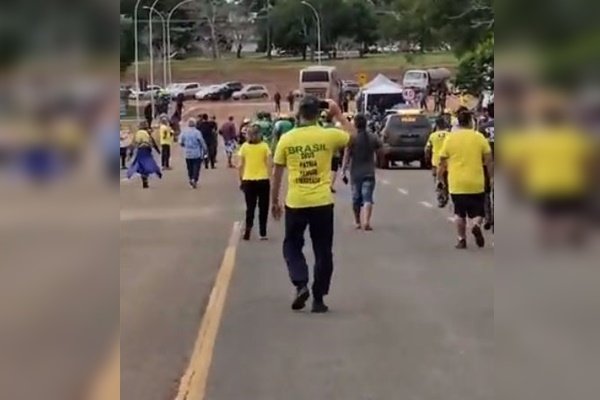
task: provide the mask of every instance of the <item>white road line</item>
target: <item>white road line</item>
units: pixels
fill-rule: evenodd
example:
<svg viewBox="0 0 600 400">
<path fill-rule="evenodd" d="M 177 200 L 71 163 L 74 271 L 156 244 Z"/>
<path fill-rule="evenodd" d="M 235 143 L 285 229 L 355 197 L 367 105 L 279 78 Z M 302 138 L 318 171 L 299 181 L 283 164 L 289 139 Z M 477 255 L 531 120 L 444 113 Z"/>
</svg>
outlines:
<svg viewBox="0 0 600 400">
<path fill-rule="evenodd" d="M 420 204 L 427 208 L 432 208 L 434 207 L 433 204 L 430 203 L 426 201 L 421 201 Z"/>
<path fill-rule="evenodd" d="M 381 183 L 385 185 L 389 185 L 390 183 L 389 181 L 385 179 L 381 179 Z"/>
<path fill-rule="evenodd" d="M 400 193 L 404 195 L 408 195 L 409 193 L 406 189 L 400 188 L 399 188 L 396 190 Z"/>
</svg>

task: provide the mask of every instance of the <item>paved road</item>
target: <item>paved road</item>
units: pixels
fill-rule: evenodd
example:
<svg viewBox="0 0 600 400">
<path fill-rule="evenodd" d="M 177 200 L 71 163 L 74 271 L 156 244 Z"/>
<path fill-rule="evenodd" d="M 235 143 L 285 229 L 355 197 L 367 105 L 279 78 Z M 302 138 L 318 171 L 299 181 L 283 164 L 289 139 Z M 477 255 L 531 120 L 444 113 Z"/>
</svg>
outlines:
<svg viewBox="0 0 600 400">
<path fill-rule="evenodd" d="M 376 201 L 375 231 L 369 234 L 352 230 L 349 189 L 340 185 L 336 208 L 336 269 L 331 296 L 327 299 L 332 311 L 329 315 L 290 312 L 289 304 L 292 291 L 281 255 L 282 225 L 272 223 L 269 242 L 240 243 L 215 347 L 207 346 L 212 359 L 204 399 L 217 400 L 343 399 L 356 400 L 423 399 L 472 400 L 492 399 L 493 289 L 493 248 L 460 252 L 453 250 L 455 236 L 448 211 L 430 207 L 434 203 L 428 172 L 417 170 L 381 171 Z M 198 339 L 198 329 L 234 223 L 242 218 L 243 210 L 234 172 L 222 168 L 203 174 L 203 186 L 196 192 L 186 187 L 181 159 L 162 182 L 151 181 L 152 189 L 142 192 L 138 182 L 121 182 L 121 374 L 123 399 L 159 400 L 174 398 Z"/>
</svg>

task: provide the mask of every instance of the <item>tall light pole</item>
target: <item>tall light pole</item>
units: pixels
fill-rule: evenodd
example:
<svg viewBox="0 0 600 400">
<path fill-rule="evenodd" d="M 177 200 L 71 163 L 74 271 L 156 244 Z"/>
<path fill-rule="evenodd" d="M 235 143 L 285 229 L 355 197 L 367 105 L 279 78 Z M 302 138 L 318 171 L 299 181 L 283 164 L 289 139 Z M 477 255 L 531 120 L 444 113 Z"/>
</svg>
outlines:
<svg viewBox="0 0 600 400">
<path fill-rule="evenodd" d="M 138 38 L 138 20 L 137 15 L 138 9 L 142 0 L 137 0 L 134 9 L 134 44 L 135 72 L 136 104 L 136 122 L 139 122 L 140 118 L 139 103 L 139 95 L 140 91 L 139 78 L 139 61 Z"/>
<path fill-rule="evenodd" d="M 300 3 L 310 8 L 314 13 L 316 18 L 317 24 L 317 41 L 318 55 L 317 53 L 318 59 L 318 64 L 321 65 L 321 21 L 319 13 L 313 5 L 308 2 L 304 0 Z"/>
<path fill-rule="evenodd" d="M 163 56 L 162 54 L 163 62 L 163 87 L 166 87 L 167 83 L 167 65 L 165 52 L 167 51 L 166 38 L 166 21 L 164 15 L 159 11 L 154 8 L 146 7 L 143 9 L 149 9 L 151 13 L 155 13 L 160 17 L 162 26 L 162 44 Z"/>
<path fill-rule="evenodd" d="M 153 26 L 152 11 L 149 14 L 149 44 L 150 66 L 150 84 L 153 88 L 154 84 L 154 68 L 153 61 L 154 63 L 153 54 Z M 154 92 L 152 89 L 150 92 L 152 112 L 154 114 L 155 103 L 154 96 Z M 150 9 L 154 9 L 159 0 L 155 0 L 150 8 Z"/>
<path fill-rule="evenodd" d="M 169 86 L 172 82 L 172 78 L 171 57 L 171 47 L 170 28 L 170 24 L 171 18 L 174 12 L 181 6 L 194 0 L 183 0 L 172 8 L 168 14 L 167 19 L 167 52 L 168 74 L 168 78 Z"/>
</svg>

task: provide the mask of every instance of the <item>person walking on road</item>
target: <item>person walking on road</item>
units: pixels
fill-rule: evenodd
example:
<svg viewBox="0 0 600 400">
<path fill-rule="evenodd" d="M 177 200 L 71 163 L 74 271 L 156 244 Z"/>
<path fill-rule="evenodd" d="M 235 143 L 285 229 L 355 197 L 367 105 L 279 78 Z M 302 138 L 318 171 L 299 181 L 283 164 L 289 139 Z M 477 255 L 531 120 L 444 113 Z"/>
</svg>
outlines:
<svg viewBox="0 0 600 400">
<path fill-rule="evenodd" d="M 201 133 L 206 144 L 208 150 L 206 155 L 205 153 L 205 168 L 208 169 L 210 164 L 211 169 L 216 169 L 216 155 L 217 141 L 216 132 L 214 128 L 215 124 L 213 121 L 209 121 L 207 114 L 202 114 L 197 124 L 197 128 Z"/>
<path fill-rule="evenodd" d="M 282 113 L 281 112 L 281 101 L 282 97 L 278 90 L 276 92 L 273 97 L 275 105 L 275 112 L 278 114 Z"/>
<path fill-rule="evenodd" d="M 153 120 L 154 111 L 151 103 L 148 103 L 144 108 L 144 117 L 148 127 L 151 129 Z"/>
<path fill-rule="evenodd" d="M 171 170 L 170 163 L 171 151 L 171 147 L 173 143 L 174 132 L 170 126 L 168 118 L 166 114 L 160 117 L 160 121 L 159 132 L 161 148 L 161 165 L 164 170 Z"/>
<path fill-rule="evenodd" d="M 121 170 L 127 170 L 127 151 L 130 146 L 132 141 L 130 133 L 128 129 L 124 129 L 121 125 L 120 134 L 120 154 Z"/>
<path fill-rule="evenodd" d="M 485 174 L 493 184 L 493 164 L 490 145 L 484 136 L 472 128 L 472 114 L 467 110 L 463 110 L 457 115 L 459 129 L 447 136 L 440 152 L 440 162 L 437 173 L 439 182 L 443 182 L 446 171 L 448 172 L 448 189 L 454 204 L 458 237 L 457 249 L 465 249 L 467 245 L 466 234 L 467 218 L 472 219 L 473 223 L 471 231 L 475 239 L 477 246 L 481 248 L 485 246 L 485 240 L 482 229 L 482 223 L 485 212 Z"/>
<path fill-rule="evenodd" d="M 188 127 L 182 133 L 179 138 L 179 144 L 184 149 L 188 178 L 190 186 L 194 189 L 196 189 L 198 184 L 201 168 L 202 161 L 208 150 L 207 146 L 201 134 L 196 127 L 196 120 L 190 119 L 188 122 Z"/>
<path fill-rule="evenodd" d="M 442 182 L 438 182 L 437 176 L 437 170 L 440 163 L 440 154 L 445 140 L 449 133 L 449 128 L 447 124 L 446 119 L 442 117 L 437 117 L 435 130 L 429 137 L 425 149 L 426 159 L 431 161 L 432 168 L 432 172 L 434 180 L 434 184 L 439 208 L 444 208 L 448 202 L 447 183 L 447 171 L 444 175 Z"/>
<path fill-rule="evenodd" d="M 257 205 L 259 210 L 259 230 L 260 240 L 267 240 L 267 226 L 269 211 L 270 181 L 269 177 L 271 152 L 267 143 L 262 140 L 258 126 L 250 126 L 248 133 L 248 141 L 242 145 L 239 151 L 239 166 L 240 188 L 244 192 L 246 204 L 246 219 L 243 239 L 247 241 L 250 240 L 252 230 L 254 225 L 255 213 Z"/>
<path fill-rule="evenodd" d="M 289 91 L 288 96 L 287 94 L 287 99 L 289 107 L 289 112 L 292 113 L 294 112 L 294 108 L 295 98 L 293 91 Z"/>
<path fill-rule="evenodd" d="M 342 171 L 344 171 L 344 182 L 348 182 L 346 175 L 346 170 L 350 167 L 350 181 L 352 189 L 353 208 L 356 229 L 364 229 L 366 231 L 373 231 L 371 221 L 373 210 L 373 195 L 376 184 L 375 167 L 375 156 L 382 146 L 380 139 L 374 134 L 367 131 L 367 119 L 362 113 L 355 116 L 354 123 L 357 133 L 356 139 L 345 152 Z"/>
<path fill-rule="evenodd" d="M 328 308 L 324 302 L 324 298 L 329 292 L 333 268 L 334 200 L 331 191 L 331 164 L 334 152 L 348 145 L 350 139 L 356 137 L 354 127 L 344 118 L 339 106 L 334 101 L 329 100 L 329 112 L 341 125 L 346 131 L 333 128 L 327 130 L 318 125 L 322 102 L 314 96 L 307 96 L 299 104 L 299 126 L 281 137 L 275 151 L 272 194 L 272 215 L 277 221 L 283 216 L 283 210 L 279 198 L 284 170 L 288 169 L 288 187 L 285 212 L 285 237 L 283 247 L 283 252 L 291 280 L 296 289 L 296 295 L 292 305 L 293 310 L 302 310 L 310 296 L 308 287 L 309 277 L 308 265 L 303 253 L 305 229 L 309 229 L 315 255 L 314 276 L 312 288 L 313 302 L 312 311 L 316 313 L 328 312 Z"/>
<path fill-rule="evenodd" d="M 219 132 L 223 138 L 228 164 L 228 168 L 235 168 L 232 161 L 233 155 L 237 147 L 237 142 L 238 138 L 236 126 L 234 122 L 234 117 L 230 116 L 226 122 L 222 126 Z"/>
<path fill-rule="evenodd" d="M 142 186 L 145 189 L 149 188 L 149 176 L 155 174 L 160 178 L 162 178 L 162 173 L 160 168 L 154 159 L 152 153 L 153 147 L 160 155 L 160 151 L 155 141 L 150 132 L 150 129 L 146 121 L 141 121 L 138 132 L 135 134 L 133 142 L 132 151 L 135 151 L 135 155 L 131 164 L 127 172 L 127 178 L 130 179 L 133 175 L 137 173 L 141 176 Z"/>
</svg>

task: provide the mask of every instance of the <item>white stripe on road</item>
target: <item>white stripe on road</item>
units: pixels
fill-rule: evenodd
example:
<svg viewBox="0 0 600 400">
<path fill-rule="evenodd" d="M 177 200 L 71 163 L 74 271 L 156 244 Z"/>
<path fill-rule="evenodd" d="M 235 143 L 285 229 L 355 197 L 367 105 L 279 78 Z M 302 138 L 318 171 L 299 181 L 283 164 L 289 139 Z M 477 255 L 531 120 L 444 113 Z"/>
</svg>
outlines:
<svg viewBox="0 0 600 400">
<path fill-rule="evenodd" d="M 409 193 L 406 189 L 400 188 L 399 188 L 396 190 L 400 193 L 404 195 L 408 195 Z"/>
<path fill-rule="evenodd" d="M 430 203 L 426 201 L 421 201 L 420 204 L 427 208 L 432 208 L 434 207 L 433 204 Z"/>
<path fill-rule="evenodd" d="M 382 184 L 387 185 L 391 184 L 390 183 L 389 181 L 385 179 L 382 179 L 380 180 Z"/>
</svg>

